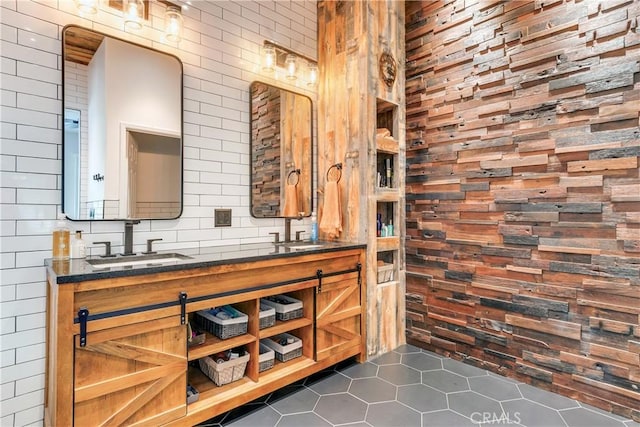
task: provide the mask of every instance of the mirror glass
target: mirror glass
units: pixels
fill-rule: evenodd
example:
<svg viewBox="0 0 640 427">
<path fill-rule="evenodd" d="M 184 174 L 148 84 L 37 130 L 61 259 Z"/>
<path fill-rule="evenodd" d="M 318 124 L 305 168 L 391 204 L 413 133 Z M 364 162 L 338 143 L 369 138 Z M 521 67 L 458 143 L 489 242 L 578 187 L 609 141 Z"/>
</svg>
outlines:
<svg viewBox="0 0 640 427">
<path fill-rule="evenodd" d="M 77 26 L 67 26 L 63 31 L 63 97 L 64 119 L 63 144 L 63 187 L 62 208 L 68 218 L 75 220 L 170 219 L 179 217 L 182 209 L 182 64 L 178 57 Z"/>
<path fill-rule="evenodd" d="M 251 121 L 251 213 L 253 217 L 263 218 L 270 217 L 293 217 L 310 216 L 312 211 L 312 179 L 313 175 L 312 138 L 312 103 L 309 97 L 260 82 L 253 82 L 250 87 Z"/>
</svg>

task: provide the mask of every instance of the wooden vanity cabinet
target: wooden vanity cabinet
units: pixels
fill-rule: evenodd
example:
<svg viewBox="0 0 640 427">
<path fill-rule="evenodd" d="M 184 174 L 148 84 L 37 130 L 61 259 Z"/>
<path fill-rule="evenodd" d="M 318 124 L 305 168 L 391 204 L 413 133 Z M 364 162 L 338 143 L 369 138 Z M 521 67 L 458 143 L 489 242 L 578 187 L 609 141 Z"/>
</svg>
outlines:
<svg viewBox="0 0 640 427">
<path fill-rule="evenodd" d="M 83 276 L 83 280 L 58 283 L 58 275 L 50 268 L 48 274 L 47 359 L 45 423 L 53 426 L 126 425 L 194 425 L 259 397 L 350 357 L 357 356 L 360 361 L 364 361 L 364 312 L 365 254 L 363 247 L 330 251 L 319 251 L 292 256 L 222 264 L 155 273 L 106 278 Z M 230 303 L 248 316 L 247 333 L 223 340 L 207 333 L 204 344 L 188 346 L 186 324 L 196 311 Z M 243 378 L 218 387 L 196 365 L 199 358 L 243 345 L 250 355 Z M 271 369 L 259 373 L 259 341 L 286 332 L 302 339 L 302 356 L 285 362 L 276 361 Z M 303 302 L 302 318 L 276 322 L 272 327 L 260 329 L 259 319 L 260 298 L 284 293 Z M 187 383 L 198 389 L 200 399 L 187 405 L 186 392 Z"/>
</svg>

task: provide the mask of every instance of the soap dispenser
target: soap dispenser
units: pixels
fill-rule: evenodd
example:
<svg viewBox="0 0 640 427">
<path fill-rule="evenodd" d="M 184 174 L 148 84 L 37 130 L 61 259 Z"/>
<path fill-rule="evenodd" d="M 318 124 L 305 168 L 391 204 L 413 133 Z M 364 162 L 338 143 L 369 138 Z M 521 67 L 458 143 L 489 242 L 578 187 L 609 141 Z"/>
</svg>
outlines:
<svg viewBox="0 0 640 427">
<path fill-rule="evenodd" d="M 86 258 L 86 245 L 82 237 L 82 230 L 75 230 L 75 236 L 71 245 L 71 258 Z"/>
<path fill-rule="evenodd" d="M 62 213 L 58 215 L 58 220 L 52 234 L 52 257 L 54 261 L 68 261 L 70 257 L 70 231 L 66 224 L 66 215 Z"/>
<path fill-rule="evenodd" d="M 315 242 L 314 243 L 318 241 L 318 229 L 317 216 L 315 210 L 311 215 L 311 229 L 310 238 L 311 242 Z"/>
</svg>

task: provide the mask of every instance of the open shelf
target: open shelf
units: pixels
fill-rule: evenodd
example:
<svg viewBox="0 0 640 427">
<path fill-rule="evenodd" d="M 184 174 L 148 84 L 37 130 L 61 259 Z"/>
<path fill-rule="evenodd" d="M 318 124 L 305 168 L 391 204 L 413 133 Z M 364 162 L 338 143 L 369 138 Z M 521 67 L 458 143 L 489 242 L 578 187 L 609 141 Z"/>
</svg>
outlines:
<svg viewBox="0 0 640 427">
<path fill-rule="evenodd" d="M 313 359 L 307 357 L 303 355 L 303 356 L 290 360 L 286 362 L 280 362 L 276 357 L 274 365 L 271 369 L 261 372 L 259 382 L 269 381 L 280 378 L 284 375 L 288 375 L 292 371 L 298 370 L 306 367 L 313 363 Z"/>
<path fill-rule="evenodd" d="M 399 201 L 399 190 L 395 188 L 377 188 L 376 191 L 375 197 L 378 202 L 386 202 L 390 203 Z"/>
<path fill-rule="evenodd" d="M 376 137 L 376 151 L 383 153 L 392 154 L 394 155 L 399 153 L 399 142 L 391 137 L 383 138 L 385 137 Z"/>
<path fill-rule="evenodd" d="M 188 360 L 190 361 L 236 347 L 251 343 L 256 340 L 256 337 L 250 334 L 245 334 L 223 340 L 205 331 L 206 340 L 203 344 L 193 346 L 188 348 Z"/>
<path fill-rule="evenodd" d="M 226 399 L 232 399 L 245 389 L 249 390 L 254 386 L 277 381 L 281 381 L 282 378 L 292 373 L 306 369 L 314 364 L 314 360 L 304 356 L 299 357 L 286 362 L 281 362 L 276 359 L 273 368 L 262 372 L 259 379 L 256 383 L 246 376 L 241 379 L 222 386 L 218 386 L 210 379 L 197 367 L 189 367 L 188 374 L 188 381 L 199 393 L 199 400 L 188 405 L 188 411 L 194 411 L 209 406 L 214 403 L 219 404 Z"/>
<path fill-rule="evenodd" d="M 239 380 L 220 386 L 218 386 L 197 367 L 190 366 L 188 370 L 188 383 L 194 387 L 199 393 L 199 400 L 189 405 L 189 408 L 205 404 L 206 400 L 212 398 L 218 400 L 226 393 L 229 394 L 236 389 L 248 384 L 254 385 L 253 381 L 245 375 L 244 377 Z"/>
<path fill-rule="evenodd" d="M 384 251 L 395 250 L 399 249 L 399 243 L 400 241 L 399 236 L 393 236 L 389 237 L 380 237 L 376 239 L 377 245 L 377 251 L 379 252 Z"/>
<path fill-rule="evenodd" d="M 276 321 L 276 324 L 274 326 L 260 330 L 259 334 L 259 338 L 261 339 L 269 337 L 293 330 L 312 325 L 312 320 L 307 318 L 301 318 L 285 321 Z"/>
</svg>

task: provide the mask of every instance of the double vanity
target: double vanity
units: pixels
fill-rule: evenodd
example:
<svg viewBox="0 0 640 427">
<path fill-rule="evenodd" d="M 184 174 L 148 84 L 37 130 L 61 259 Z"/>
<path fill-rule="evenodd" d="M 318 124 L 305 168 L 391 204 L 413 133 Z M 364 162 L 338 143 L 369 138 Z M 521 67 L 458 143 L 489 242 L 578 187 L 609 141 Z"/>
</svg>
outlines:
<svg viewBox="0 0 640 427">
<path fill-rule="evenodd" d="M 174 253 L 74 260 L 49 264 L 47 270 L 48 284 L 46 422 L 50 425 L 193 425 L 259 397 L 350 357 L 365 358 L 365 246 L 360 244 L 293 242 L 284 246 L 269 243 L 205 248 Z M 195 312 L 228 304 L 248 315 L 247 333 L 224 339 L 205 332 L 205 343 L 189 345 L 188 326 L 193 322 Z M 199 369 L 198 359 L 239 347 L 245 348 L 249 355 L 244 374 L 239 380 L 218 386 Z M 302 341 L 302 356 L 282 362 L 276 359 L 272 369 L 260 370 L 260 341 L 284 333 L 290 334 Z M 291 320 L 277 320 L 272 326 L 260 328 L 260 299 L 283 294 L 303 302 L 302 316 Z M 197 389 L 197 400 L 187 402 L 187 385 Z"/>
<path fill-rule="evenodd" d="M 291 220 L 313 215 L 313 110 L 310 98 L 265 83 L 253 82 L 249 89 L 251 130 L 250 165 L 250 214 L 256 218 L 285 218 L 285 243 L 271 243 L 205 248 L 168 253 L 153 253 L 151 238 L 144 254 L 133 254 L 133 225 L 144 220 L 175 219 L 182 213 L 183 77 L 182 64 L 178 57 L 71 24 L 63 29 L 63 87 L 65 130 L 63 137 L 63 211 L 73 221 L 125 220 L 124 255 L 111 256 L 111 242 L 92 242 L 104 245 L 104 256 L 47 264 L 47 358 L 45 423 L 56 426 L 117 425 L 195 425 L 350 357 L 365 360 L 366 249 L 364 244 L 290 242 Z M 197 325 L 196 312 L 228 306 L 246 316 L 246 331 L 221 338 Z M 244 352 L 238 359 L 248 360 L 240 373 L 233 370 L 232 381 L 215 381 L 207 368 L 208 356 Z M 303 305 L 294 318 L 283 318 L 265 326 L 261 320 L 261 299 L 283 299 Z M 294 357 L 282 357 L 265 370 L 261 341 L 282 342 L 283 336 L 299 345 Z M 232 226 L 230 209 L 215 209 L 214 226 Z M 194 342 L 193 325 L 198 326 L 198 341 Z M 127 68 L 127 79 L 118 73 Z"/>
</svg>

